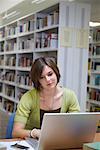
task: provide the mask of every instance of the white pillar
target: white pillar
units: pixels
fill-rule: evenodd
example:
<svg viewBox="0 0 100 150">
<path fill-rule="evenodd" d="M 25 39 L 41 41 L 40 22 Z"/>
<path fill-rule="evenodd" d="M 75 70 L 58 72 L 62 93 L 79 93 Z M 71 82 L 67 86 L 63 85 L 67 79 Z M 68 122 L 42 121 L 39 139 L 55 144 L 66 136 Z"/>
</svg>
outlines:
<svg viewBox="0 0 100 150">
<path fill-rule="evenodd" d="M 87 82 L 88 62 L 88 41 L 89 31 L 90 11 L 90 5 L 88 4 L 79 3 L 73 2 L 72 3 L 66 2 L 61 2 L 60 5 L 60 11 L 59 26 L 60 24 L 59 31 L 59 41 L 58 60 L 58 65 L 60 69 L 61 75 L 61 83 L 62 85 L 71 89 L 74 90 L 78 98 L 80 104 L 81 110 L 81 111 L 85 111 L 86 109 L 86 104 L 87 86 Z"/>
</svg>

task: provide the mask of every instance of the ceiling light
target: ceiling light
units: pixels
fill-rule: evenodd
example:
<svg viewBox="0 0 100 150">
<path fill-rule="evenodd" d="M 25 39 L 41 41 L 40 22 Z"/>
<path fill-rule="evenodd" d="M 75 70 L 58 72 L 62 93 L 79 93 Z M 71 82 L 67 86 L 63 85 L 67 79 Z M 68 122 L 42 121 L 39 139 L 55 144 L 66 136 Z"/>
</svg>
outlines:
<svg viewBox="0 0 100 150">
<path fill-rule="evenodd" d="M 32 3 L 35 3 L 39 1 L 40 0 L 33 0 Z"/>
<path fill-rule="evenodd" d="M 32 3 L 34 3 L 38 4 L 43 2 L 44 1 L 46 0 L 33 0 Z"/>
<path fill-rule="evenodd" d="M 100 23 L 98 22 L 89 22 L 89 26 L 92 27 L 100 26 Z"/>
<path fill-rule="evenodd" d="M 8 14 L 7 13 L 6 11 L 5 15 L 1 18 L 5 19 L 17 13 L 15 12 L 17 11 L 14 11 L 12 12 Z"/>
<path fill-rule="evenodd" d="M 35 3 L 38 4 L 44 2 L 46 0 L 40 0 Z"/>
<path fill-rule="evenodd" d="M 18 12 L 14 14 L 7 17 L 7 19 L 9 19 L 20 14 L 20 12 Z"/>
</svg>

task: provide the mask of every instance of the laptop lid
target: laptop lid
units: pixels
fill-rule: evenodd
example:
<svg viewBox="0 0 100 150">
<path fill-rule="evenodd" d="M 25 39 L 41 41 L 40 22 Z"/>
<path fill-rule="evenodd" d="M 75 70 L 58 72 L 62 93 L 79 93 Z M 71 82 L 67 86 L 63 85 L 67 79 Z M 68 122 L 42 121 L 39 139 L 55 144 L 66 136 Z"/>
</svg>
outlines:
<svg viewBox="0 0 100 150">
<path fill-rule="evenodd" d="M 38 150 L 44 150 L 63 149 L 77 148 L 81 148 L 83 145 L 83 143 L 92 142 L 96 133 L 97 125 L 100 119 L 100 113 L 98 112 L 93 113 L 89 113 L 85 112 L 87 113 L 46 113 L 44 116 L 41 131 L 41 135 L 39 141 L 39 145 Z"/>
</svg>

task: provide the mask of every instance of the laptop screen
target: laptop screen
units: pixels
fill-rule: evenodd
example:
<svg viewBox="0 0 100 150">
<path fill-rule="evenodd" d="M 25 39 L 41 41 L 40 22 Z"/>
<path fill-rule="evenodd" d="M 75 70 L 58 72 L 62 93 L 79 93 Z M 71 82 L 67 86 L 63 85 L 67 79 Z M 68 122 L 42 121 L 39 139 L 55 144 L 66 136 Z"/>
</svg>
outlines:
<svg viewBox="0 0 100 150">
<path fill-rule="evenodd" d="M 84 143 L 91 142 L 93 141 L 96 131 L 98 122 L 99 122 L 100 118 L 100 113 L 98 112 L 94 113 L 46 113 L 44 116 L 41 131 L 41 135 L 39 141 L 39 145 L 38 149 L 41 150 L 47 150 L 60 149 L 64 149 L 77 148 L 77 149 L 82 147 Z"/>
</svg>

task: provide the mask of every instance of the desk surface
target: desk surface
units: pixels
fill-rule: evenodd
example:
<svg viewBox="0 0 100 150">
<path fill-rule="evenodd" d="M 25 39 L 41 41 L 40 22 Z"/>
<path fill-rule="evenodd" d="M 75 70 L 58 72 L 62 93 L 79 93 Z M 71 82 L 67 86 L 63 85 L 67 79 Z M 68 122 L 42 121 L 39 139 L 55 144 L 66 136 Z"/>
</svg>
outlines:
<svg viewBox="0 0 100 150">
<path fill-rule="evenodd" d="M 14 138 L 16 139 L 0 139 L 0 142 L 7 142 L 16 141 L 20 141 L 22 139 L 18 138 Z M 95 135 L 94 142 L 100 142 L 100 133 L 96 133 Z M 79 149 L 77 150 L 81 150 L 83 149 Z M 74 150 L 75 150 L 75 149 L 74 148 Z"/>
<path fill-rule="evenodd" d="M 100 133 L 96 133 L 95 135 L 94 142 L 100 142 Z M 11 141 L 22 140 L 20 138 L 16 138 L 14 139 L 0 139 L 0 142 L 7 141 Z"/>
<path fill-rule="evenodd" d="M 15 141 L 22 140 L 20 138 L 16 138 L 14 139 L 0 139 L 0 142 L 9 141 L 7 142 L 11 141 Z M 94 142 L 100 142 L 100 133 L 96 133 L 95 135 Z"/>
</svg>

